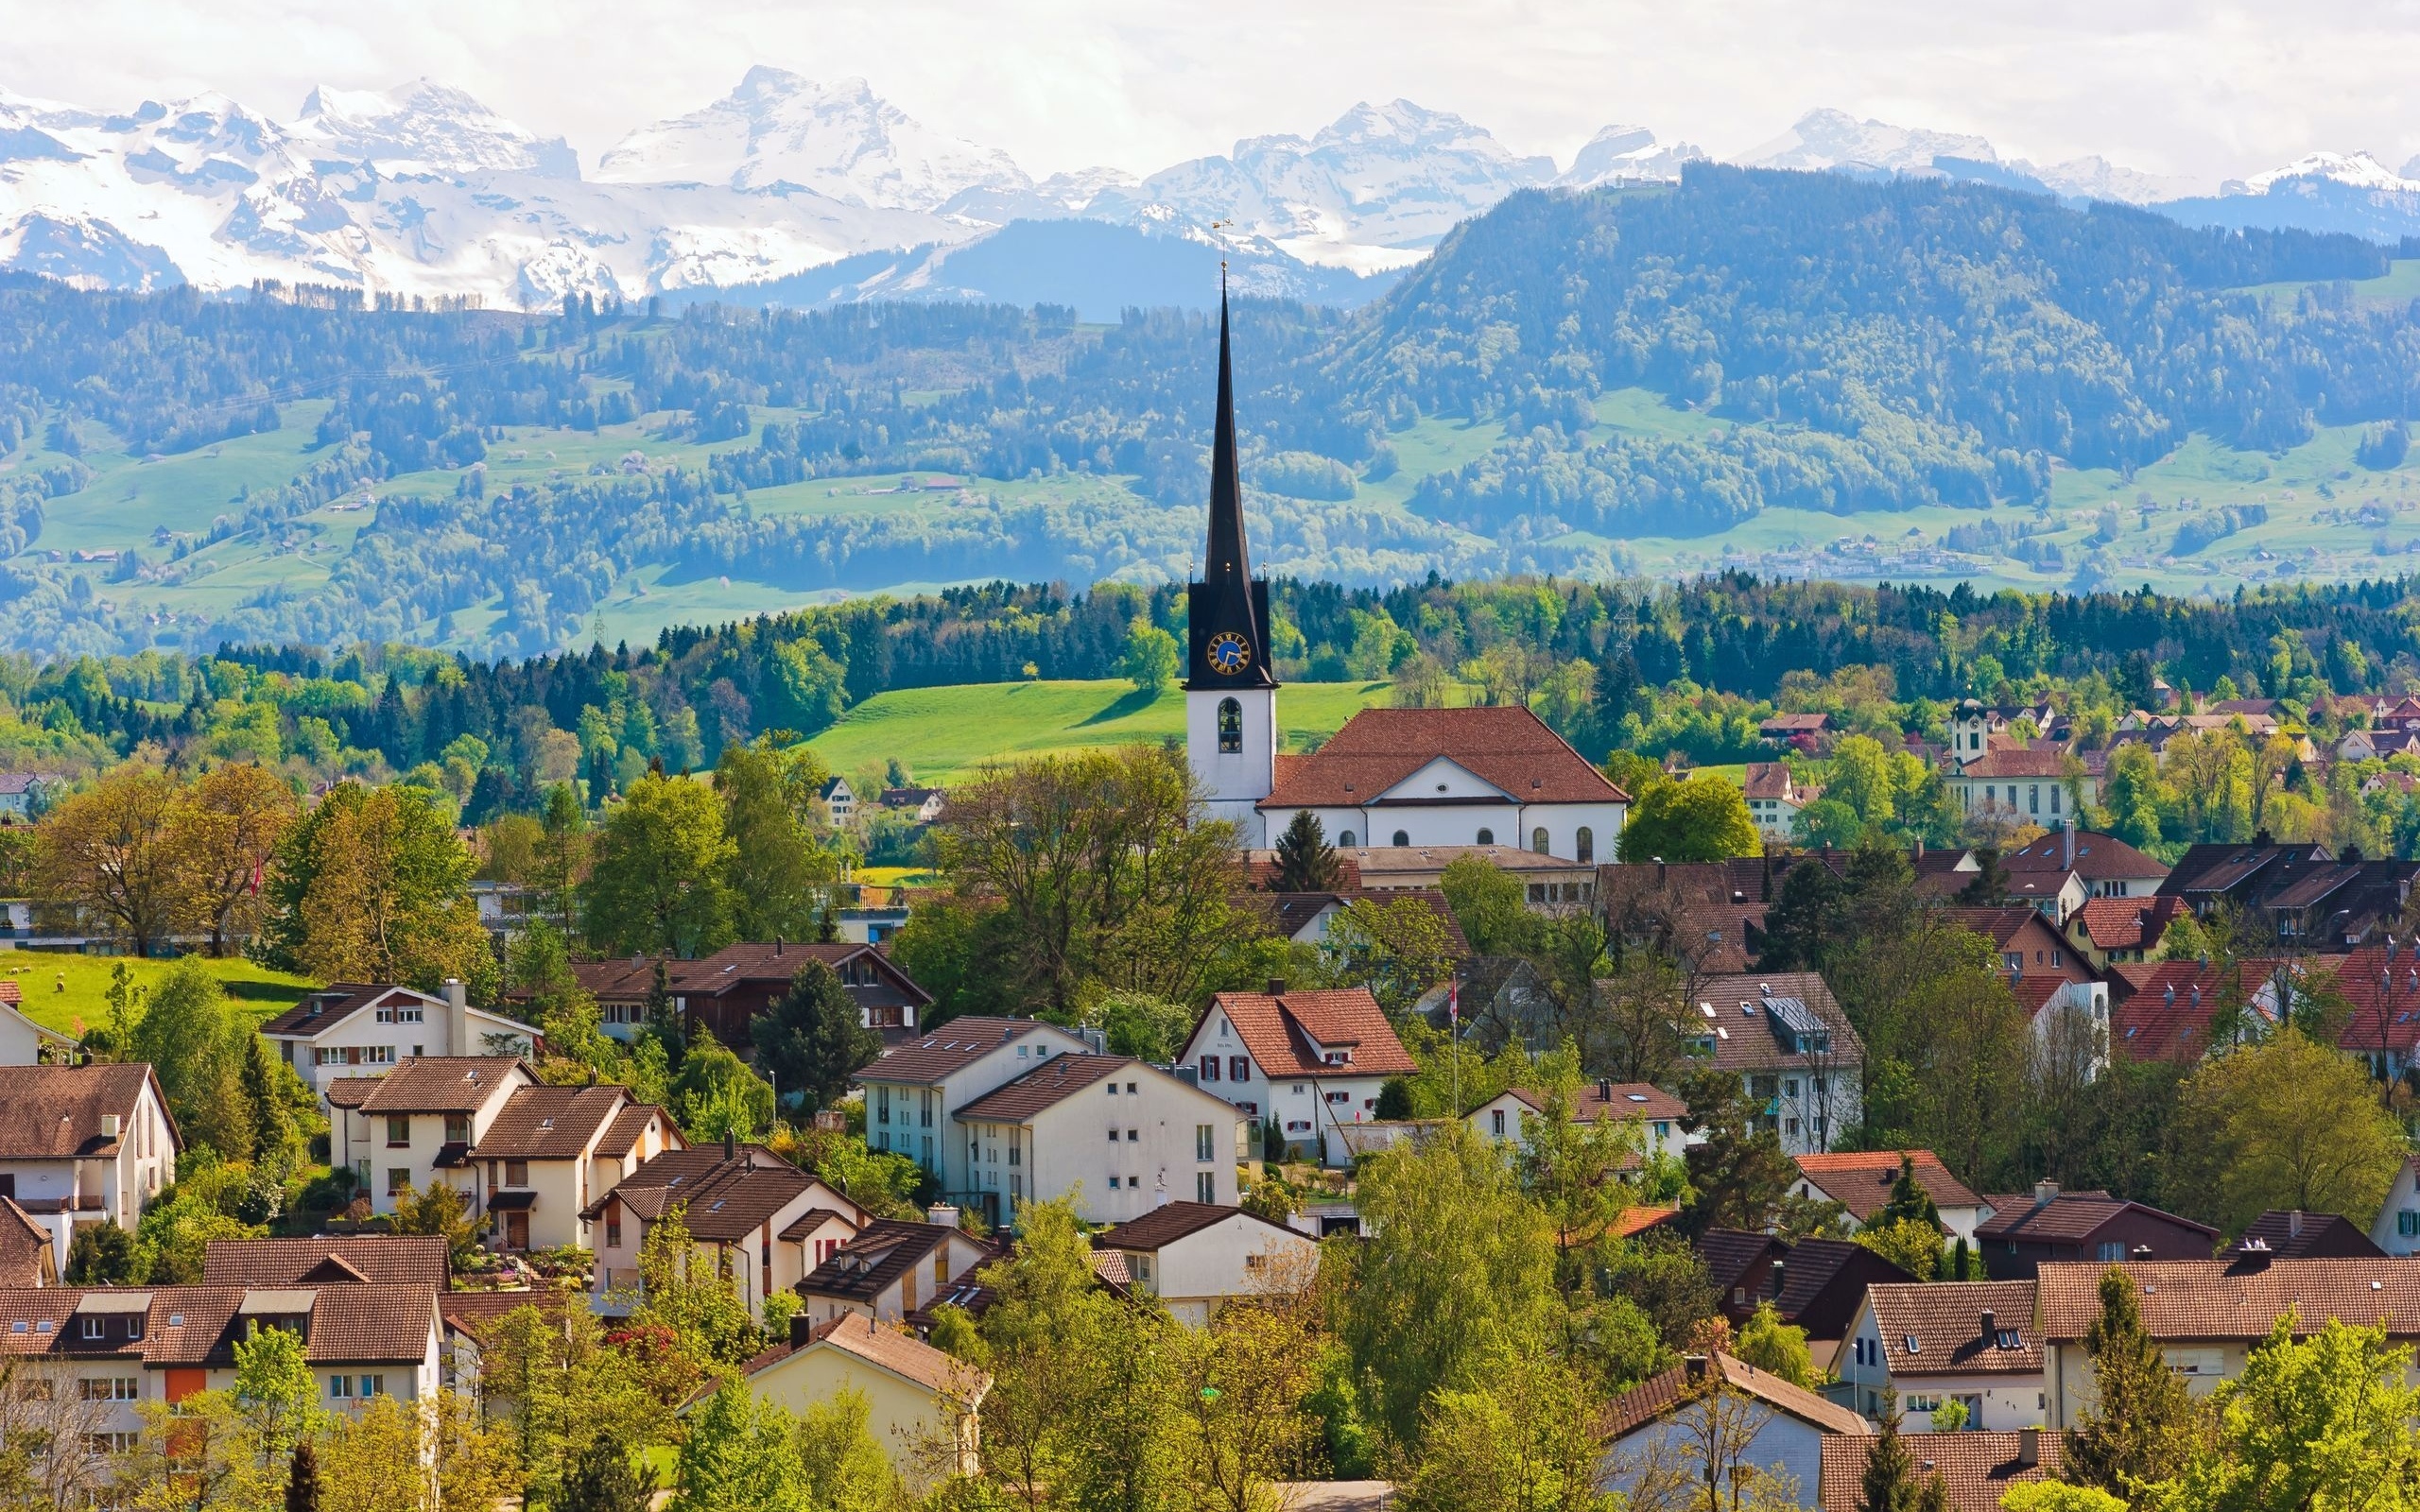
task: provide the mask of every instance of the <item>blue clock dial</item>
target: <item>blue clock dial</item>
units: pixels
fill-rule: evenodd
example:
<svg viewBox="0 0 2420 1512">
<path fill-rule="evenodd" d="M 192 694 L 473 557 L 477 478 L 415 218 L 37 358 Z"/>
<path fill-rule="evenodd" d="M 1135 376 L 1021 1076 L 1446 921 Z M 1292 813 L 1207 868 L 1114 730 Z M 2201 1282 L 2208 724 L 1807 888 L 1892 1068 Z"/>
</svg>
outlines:
<svg viewBox="0 0 2420 1512">
<path fill-rule="evenodd" d="M 1229 630 L 1214 636 L 1206 648 L 1207 659 L 1212 668 L 1222 675 L 1233 676 L 1240 673 L 1250 666 L 1253 659 L 1250 644 L 1239 635 Z"/>
</svg>

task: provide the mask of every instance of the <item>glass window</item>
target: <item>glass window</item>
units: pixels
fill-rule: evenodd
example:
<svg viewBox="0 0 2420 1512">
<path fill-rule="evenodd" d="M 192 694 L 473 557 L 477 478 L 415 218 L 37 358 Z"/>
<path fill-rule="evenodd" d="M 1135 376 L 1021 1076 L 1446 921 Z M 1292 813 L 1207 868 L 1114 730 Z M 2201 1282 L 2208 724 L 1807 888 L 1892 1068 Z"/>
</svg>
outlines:
<svg viewBox="0 0 2420 1512">
<path fill-rule="evenodd" d="M 1340 831 L 1337 844 L 1341 848 L 1354 848 L 1357 844 L 1357 837 L 1355 832 L 1349 829 Z"/>
<path fill-rule="evenodd" d="M 1590 827 L 1582 826 L 1576 832 L 1576 859 L 1582 864 L 1593 864 L 1593 833 Z"/>
<path fill-rule="evenodd" d="M 1393 833 L 1392 843 L 1394 847 L 1401 848 L 1408 847 L 1409 843 L 1408 832 L 1399 830 Z"/>
<path fill-rule="evenodd" d="M 1495 842 L 1492 828 L 1482 827 L 1477 831 L 1476 843 L 1482 846 L 1492 845 Z"/>
<path fill-rule="evenodd" d="M 1219 748 L 1221 753 L 1239 753 L 1242 748 L 1241 709 L 1239 701 L 1232 697 L 1221 699 L 1218 709 L 1218 733 Z"/>
<path fill-rule="evenodd" d="M 1548 833 L 1545 827 L 1535 827 L 1531 833 L 1531 843 L 1530 849 L 1537 854 L 1550 854 Z"/>
</svg>

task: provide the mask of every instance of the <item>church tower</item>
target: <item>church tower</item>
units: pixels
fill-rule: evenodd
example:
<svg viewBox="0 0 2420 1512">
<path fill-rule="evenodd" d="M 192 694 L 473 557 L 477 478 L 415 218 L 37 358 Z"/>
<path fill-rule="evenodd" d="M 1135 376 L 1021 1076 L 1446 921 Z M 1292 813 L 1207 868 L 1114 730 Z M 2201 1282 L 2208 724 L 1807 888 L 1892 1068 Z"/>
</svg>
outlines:
<svg viewBox="0 0 2420 1512">
<path fill-rule="evenodd" d="M 1190 765 L 1208 796 L 1209 816 L 1236 822 L 1243 844 L 1253 848 L 1267 843 L 1255 804 L 1272 792 L 1278 738 L 1275 717 L 1276 679 L 1270 657 L 1267 581 L 1251 576 L 1240 494 L 1226 301 L 1222 289 L 1218 387 L 1207 537 L 1201 579 L 1188 585 L 1187 740 Z"/>
</svg>

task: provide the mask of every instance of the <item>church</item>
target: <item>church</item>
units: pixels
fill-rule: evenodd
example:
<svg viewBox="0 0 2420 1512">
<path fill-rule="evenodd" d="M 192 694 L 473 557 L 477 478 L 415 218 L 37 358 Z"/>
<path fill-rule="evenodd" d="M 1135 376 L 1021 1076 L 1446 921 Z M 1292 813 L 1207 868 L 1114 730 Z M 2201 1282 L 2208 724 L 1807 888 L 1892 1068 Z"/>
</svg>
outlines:
<svg viewBox="0 0 2420 1512">
<path fill-rule="evenodd" d="M 1612 861 L 1630 798 L 1525 707 L 1363 710 L 1313 754 L 1282 753 L 1267 580 L 1252 576 L 1241 500 L 1227 317 L 1223 299 L 1207 540 L 1201 578 L 1188 585 L 1187 749 L 1211 816 L 1235 822 L 1247 848 L 1270 847 L 1300 810 L 1314 814 L 1337 848 L 1509 846 L 1581 864 Z"/>
</svg>

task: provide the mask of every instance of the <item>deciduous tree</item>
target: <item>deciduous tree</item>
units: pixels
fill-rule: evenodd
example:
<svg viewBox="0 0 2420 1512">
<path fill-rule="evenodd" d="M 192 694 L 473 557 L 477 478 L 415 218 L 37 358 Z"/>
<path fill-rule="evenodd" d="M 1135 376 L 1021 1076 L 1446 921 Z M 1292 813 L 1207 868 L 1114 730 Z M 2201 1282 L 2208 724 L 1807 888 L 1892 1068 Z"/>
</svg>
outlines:
<svg viewBox="0 0 2420 1512">
<path fill-rule="evenodd" d="M 2206 1059 L 2182 1088 L 2173 1135 L 2172 1181 L 2178 1210 L 2236 1232 L 2267 1209 L 2340 1212 L 2365 1226 L 2376 1213 L 2410 1150 L 2400 1121 L 2382 1108 L 2378 1088 L 2357 1059 L 2287 1027 L 2264 1042 Z"/>
<path fill-rule="evenodd" d="M 130 765 L 112 772 L 91 789 L 63 799 L 38 829 L 34 872 L 37 885 L 49 900 L 77 905 L 115 926 L 138 956 L 147 956 L 186 907 L 191 885 L 173 839 L 184 800 L 177 781 L 155 767 Z"/>
<path fill-rule="evenodd" d="M 722 806 L 705 783 L 651 774 L 631 783 L 624 800 L 613 809 L 596 840 L 591 874 L 579 891 L 582 916 L 591 942 L 610 955 L 647 954 L 685 959 L 710 953 L 734 937 L 728 875 L 736 852 L 725 831 Z"/>
<path fill-rule="evenodd" d="M 228 938 L 251 936 L 259 921 L 267 868 L 296 811 L 293 791 L 281 777 L 254 764 L 231 764 L 203 774 L 191 788 L 173 821 L 169 842 L 182 878 L 180 922 L 208 933 L 212 956 L 224 955 Z"/>
<path fill-rule="evenodd" d="M 1653 787 L 1634 800 L 1620 833 L 1619 859 L 1628 864 L 1661 859 L 1668 863 L 1699 862 L 1758 854 L 1762 846 L 1740 786 L 1725 779 L 1703 773 Z"/>
</svg>

